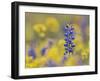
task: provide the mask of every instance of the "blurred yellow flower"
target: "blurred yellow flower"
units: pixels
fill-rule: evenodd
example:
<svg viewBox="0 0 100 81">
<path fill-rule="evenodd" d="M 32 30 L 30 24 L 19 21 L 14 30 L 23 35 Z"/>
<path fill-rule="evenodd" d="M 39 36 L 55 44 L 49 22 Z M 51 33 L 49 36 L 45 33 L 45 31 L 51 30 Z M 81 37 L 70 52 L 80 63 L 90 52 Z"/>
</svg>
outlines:
<svg viewBox="0 0 100 81">
<path fill-rule="evenodd" d="M 43 33 L 40 33 L 40 37 L 45 37 L 45 33 L 41 32 Z"/>
<path fill-rule="evenodd" d="M 58 32 L 59 30 L 59 23 L 56 18 L 52 17 L 48 17 L 46 20 L 46 26 L 47 26 L 49 31 L 54 32 Z"/>
<path fill-rule="evenodd" d="M 66 66 L 73 66 L 77 65 L 77 59 L 75 59 L 75 56 L 70 56 L 65 63 Z"/>
<path fill-rule="evenodd" d="M 25 67 L 28 68 L 32 68 L 32 64 L 33 60 L 31 56 L 26 55 L 25 58 L 26 56 L 25 61 Z"/>
<path fill-rule="evenodd" d="M 26 62 L 27 63 L 33 62 L 32 61 L 32 57 L 27 55 L 26 56 L 25 60 Z"/>
<path fill-rule="evenodd" d="M 61 54 L 60 58 L 62 58 L 64 54 L 65 50 L 64 43 L 65 45 L 65 40 L 64 39 L 60 39 L 57 43 L 57 46 L 59 53 L 60 56 Z M 59 50 L 60 50 L 61 51 L 59 51 Z"/>
<path fill-rule="evenodd" d="M 39 65 L 42 67 L 46 64 L 47 60 L 48 60 L 46 56 L 42 56 L 37 60 L 39 61 Z"/>
<path fill-rule="evenodd" d="M 89 49 L 85 48 L 82 50 L 81 57 L 82 55 L 82 60 L 88 59 L 89 55 Z"/>
<path fill-rule="evenodd" d="M 39 59 L 35 59 L 35 61 L 34 59 L 32 63 L 30 63 L 30 67 L 34 68 L 35 67 L 39 67 Z"/>
<path fill-rule="evenodd" d="M 47 30 L 46 26 L 43 24 L 36 24 L 33 26 L 33 30 L 41 37 L 45 37 L 45 34 Z"/>
<path fill-rule="evenodd" d="M 48 50 L 47 58 L 52 60 L 56 62 L 56 63 L 60 63 L 61 59 L 60 55 L 59 54 L 58 48 L 55 46 L 52 47 L 52 48 Z"/>
</svg>

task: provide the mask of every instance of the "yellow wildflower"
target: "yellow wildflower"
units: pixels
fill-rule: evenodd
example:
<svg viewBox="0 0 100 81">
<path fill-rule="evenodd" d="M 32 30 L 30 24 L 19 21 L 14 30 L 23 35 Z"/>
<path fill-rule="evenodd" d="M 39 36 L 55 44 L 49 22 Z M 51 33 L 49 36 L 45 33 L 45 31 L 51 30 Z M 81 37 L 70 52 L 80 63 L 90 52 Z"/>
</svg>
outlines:
<svg viewBox="0 0 100 81">
<path fill-rule="evenodd" d="M 39 59 L 35 59 L 35 61 L 34 59 L 32 63 L 29 64 L 31 65 L 28 67 L 32 68 L 39 67 Z"/>
<path fill-rule="evenodd" d="M 32 62 L 32 57 L 27 55 L 25 56 L 26 58 L 25 59 L 26 63 L 28 63 Z"/>
<path fill-rule="evenodd" d="M 58 32 L 59 30 L 59 24 L 56 18 L 52 17 L 48 17 L 46 20 L 46 26 L 47 26 L 49 31 L 54 32 Z"/>
<path fill-rule="evenodd" d="M 60 54 L 62 59 L 63 56 L 65 51 L 64 43 L 65 45 L 65 40 L 64 39 L 60 39 L 57 43 L 58 50 L 60 50 L 59 52 L 59 56 Z"/>
<path fill-rule="evenodd" d="M 66 66 L 74 66 L 78 65 L 78 62 L 80 57 L 77 55 L 73 55 L 69 56 L 69 57 L 65 63 Z"/>
<path fill-rule="evenodd" d="M 33 26 L 33 30 L 41 37 L 45 37 L 46 30 L 47 30 L 45 25 L 43 24 L 36 24 Z"/>
<path fill-rule="evenodd" d="M 48 50 L 47 58 L 52 60 L 56 62 L 56 63 L 60 63 L 61 59 L 61 58 L 59 54 L 58 48 L 55 46 L 54 46 Z"/>
<path fill-rule="evenodd" d="M 39 66 L 42 67 L 46 64 L 47 60 L 48 60 L 46 56 L 41 56 L 38 61 L 39 61 Z"/>
<path fill-rule="evenodd" d="M 83 60 L 88 59 L 89 55 L 89 49 L 84 48 L 82 51 L 81 55 Z"/>
</svg>

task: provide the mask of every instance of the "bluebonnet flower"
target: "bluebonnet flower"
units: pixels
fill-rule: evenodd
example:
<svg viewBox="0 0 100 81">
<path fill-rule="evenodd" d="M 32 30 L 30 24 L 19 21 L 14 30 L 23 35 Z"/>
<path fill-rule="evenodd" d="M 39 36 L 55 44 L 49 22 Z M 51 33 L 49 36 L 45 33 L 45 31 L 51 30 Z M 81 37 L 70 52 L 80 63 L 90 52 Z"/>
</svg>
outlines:
<svg viewBox="0 0 100 81">
<path fill-rule="evenodd" d="M 43 57 L 44 54 L 45 55 L 47 48 L 43 47 L 45 48 L 42 48 L 41 52 Z"/>
<path fill-rule="evenodd" d="M 47 50 L 50 48 L 51 48 L 52 44 L 53 46 L 53 41 L 49 40 L 47 44 L 41 49 L 41 53 L 43 57 L 45 55 Z"/>
<path fill-rule="evenodd" d="M 64 32 L 65 31 L 64 37 L 65 35 L 65 39 L 63 39 L 67 42 L 63 45 L 65 46 L 65 51 L 64 55 L 66 55 L 68 53 L 73 53 L 73 48 L 74 50 L 75 45 L 73 41 L 75 39 L 75 35 L 74 28 L 71 26 L 67 25 L 65 28 Z"/>
<path fill-rule="evenodd" d="M 29 48 L 28 53 L 30 57 L 31 55 L 34 60 L 36 58 L 36 54 L 33 48 Z"/>
</svg>

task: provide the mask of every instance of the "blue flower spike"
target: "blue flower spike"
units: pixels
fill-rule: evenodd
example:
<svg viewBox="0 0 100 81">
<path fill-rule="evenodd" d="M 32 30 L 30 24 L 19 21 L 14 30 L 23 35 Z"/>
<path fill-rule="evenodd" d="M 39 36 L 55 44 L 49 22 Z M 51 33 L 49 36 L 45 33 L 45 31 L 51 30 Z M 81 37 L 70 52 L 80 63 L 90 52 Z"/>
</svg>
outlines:
<svg viewBox="0 0 100 81">
<path fill-rule="evenodd" d="M 75 33 L 74 29 L 71 25 L 67 25 L 64 29 L 65 31 L 64 35 L 65 37 L 65 41 L 64 48 L 65 46 L 65 51 L 64 55 L 69 54 L 73 54 L 74 49 L 75 45 L 73 41 L 74 39 L 75 41 Z"/>
</svg>

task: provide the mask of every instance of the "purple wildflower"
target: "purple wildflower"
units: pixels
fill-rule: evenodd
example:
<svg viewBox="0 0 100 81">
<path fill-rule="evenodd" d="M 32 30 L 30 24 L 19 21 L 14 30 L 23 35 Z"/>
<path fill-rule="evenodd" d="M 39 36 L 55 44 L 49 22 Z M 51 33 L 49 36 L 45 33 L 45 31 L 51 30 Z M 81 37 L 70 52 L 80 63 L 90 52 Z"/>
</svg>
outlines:
<svg viewBox="0 0 100 81">
<path fill-rule="evenodd" d="M 65 52 L 64 55 L 68 53 L 73 53 L 73 48 L 74 50 L 75 44 L 73 42 L 74 38 L 75 40 L 75 35 L 74 28 L 72 26 L 68 26 L 68 24 L 65 28 L 65 35 L 64 33 L 66 43 L 64 44 L 65 48 Z"/>
</svg>

